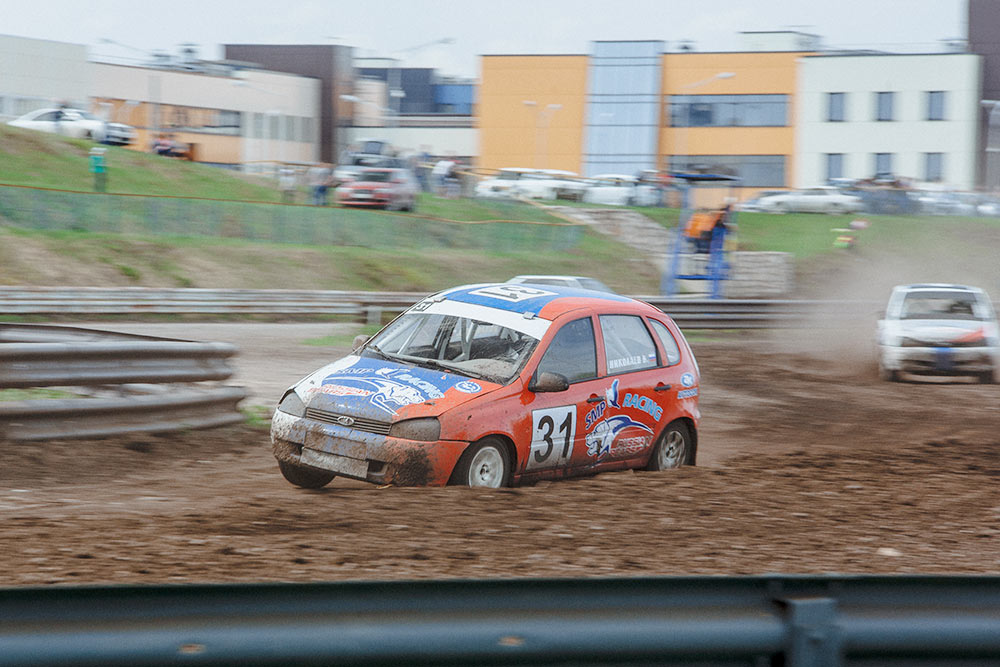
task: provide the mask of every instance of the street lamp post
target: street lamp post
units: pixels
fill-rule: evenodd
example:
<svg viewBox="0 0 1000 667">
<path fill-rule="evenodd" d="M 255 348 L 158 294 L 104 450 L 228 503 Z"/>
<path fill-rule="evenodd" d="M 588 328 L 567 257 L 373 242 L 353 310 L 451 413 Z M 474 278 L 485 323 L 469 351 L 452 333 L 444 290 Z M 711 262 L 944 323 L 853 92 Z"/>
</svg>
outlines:
<svg viewBox="0 0 1000 667">
<path fill-rule="evenodd" d="M 523 104 L 528 107 L 536 109 L 535 122 L 536 127 L 535 148 L 534 164 L 535 168 L 545 168 L 547 160 L 547 132 L 551 118 L 555 112 L 562 108 L 561 104 L 551 103 L 541 108 L 537 101 L 533 100 L 523 100 Z M 541 164 L 539 164 L 539 156 L 541 156 Z"/>
</svg>

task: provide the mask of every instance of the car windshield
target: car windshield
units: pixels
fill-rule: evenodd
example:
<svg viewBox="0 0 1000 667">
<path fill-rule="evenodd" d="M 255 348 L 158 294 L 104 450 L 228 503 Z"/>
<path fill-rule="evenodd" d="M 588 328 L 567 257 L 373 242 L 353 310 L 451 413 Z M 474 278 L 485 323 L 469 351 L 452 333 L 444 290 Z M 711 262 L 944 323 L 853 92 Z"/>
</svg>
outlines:
<svg viewBox="0 0 1000 667">
<path fill-rule="evenodd" d="M 985 314 L 980 312 L 976 305 L 976 299 L 973 294 L 958 292 L 924 292 L 907 294 L 902 305 L 901 320 L 928 319 L 981 320 L 986 319 Z"/>
<path fill-rule="evenodd" d="M 539 341 L 531 335 L 490 322 L 453 315 L 434 313 L 407 313 L 395 320 L 367 344 L 361 356 L 379 356 L 447 370 L 500 384 L 507 384 L 519 373 Z"/>
</svg>

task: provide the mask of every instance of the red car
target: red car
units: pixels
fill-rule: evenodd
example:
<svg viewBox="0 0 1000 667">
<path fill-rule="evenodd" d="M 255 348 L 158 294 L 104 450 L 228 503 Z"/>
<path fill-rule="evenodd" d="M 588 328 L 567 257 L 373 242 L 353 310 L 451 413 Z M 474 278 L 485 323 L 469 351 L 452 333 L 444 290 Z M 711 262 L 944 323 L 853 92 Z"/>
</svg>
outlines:
<svg viewBox="0 0 1000 667">
<path fill-rule="evenodd" d="M 345 206 L 377 207 L 392 210 L 414 211 L 419 187 L 415 179 L 408 170 L 396 168 L 365 168 L 360 171 L 355 179 L 340 185 L 335 191 L 335 203 Z"/>
<path fill-rule="evenodd" d="M 693 353 L 673 320 L 654 306 L 615 294 L 557 286 L 505 284 L 465 285 L 433 295 L 413 306 L 370 339 L 358 341 L 353 354 L 316 371 L 285 392 L 272 418 L 271 439 L 280 470 L 289 482 L 305 488 L 320 488 L 338 475 L 380 484 L 502 486 L 630 468 L 659 470 L 694 464 L 697 446 L 699 373 Z"/>
</svg>

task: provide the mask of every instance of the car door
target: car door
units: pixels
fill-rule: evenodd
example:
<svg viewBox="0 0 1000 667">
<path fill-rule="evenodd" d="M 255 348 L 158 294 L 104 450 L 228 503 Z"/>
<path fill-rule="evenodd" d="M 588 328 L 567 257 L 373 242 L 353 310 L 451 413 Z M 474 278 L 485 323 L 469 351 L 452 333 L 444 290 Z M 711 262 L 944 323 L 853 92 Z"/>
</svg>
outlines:
<svg viewBox="0 0 1000 667">
<path fill-rule="evenodd" d="M 663 387 L 671 383 L 664 382 L 660 361 L 660 354 L 649 327 L 641 316 L 633 314 L 601 314 L 598 319 L 605 361 L 605 376 L 592 387 L 594 391 L 587 397 L 590 407 L 583 420 L 583 439 L 585 446 L 575 464 L 582 467 L 612 468 L 623 467 L 625 463 L 645 456 L 658 433 L 663 416 Z"/>
<path fill-rule="evenodd" d="M 531 378 L 536 379 L 543 373 L 556 373 L 566 378 L 569 383 L 568 390 L 555 392 L 536 392 L 526 389 L 524 399 L 530 412 L 530 445 L 521 470 L 526 477 L 548 478 L 565 476 L 572 462 L 581 456 L 580 452 L 586 449 L 582 426 L 584 418 L 592 404 L 587 399 L 603 391 L 603 382 L 598 377 L 597 348 L 593 320 L 588 316 L 570 321 L 561 326 L 543 352 Z"/>
</svg>

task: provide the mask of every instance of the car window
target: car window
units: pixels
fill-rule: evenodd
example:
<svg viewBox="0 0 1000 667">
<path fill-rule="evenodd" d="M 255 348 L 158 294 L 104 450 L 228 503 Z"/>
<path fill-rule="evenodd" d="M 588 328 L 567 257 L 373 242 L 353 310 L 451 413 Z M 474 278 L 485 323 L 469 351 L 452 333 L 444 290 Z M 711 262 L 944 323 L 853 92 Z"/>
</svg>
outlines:
<svg viewBox="0 0 1000 667">
<path fill-rule="evenodd" d="M 666 357 L 665 364 L 670 365 L 677 364 L 680 360 L 680 352 L 676 342 L 669 330 L 664 324 L 656 320 L 650 320 L 651 325 L 659 338 L 664 349 Z"/>
<path fill-rule="evenodd" d="M 56 111 L 46 112 L 35 117 L 33 120 L 40 121 L 56 121 L 59 115 Z"/>
<path fill-rule="evenodd" d="M 385 171 L 369 171 L 361 173 L 364 181 L 373 182 L 387 182 L 390 180 L 391 172 Z"/>
<path fill-rule="evenodd" d="M 597 374 L 595 337 L 591 319 L 587 317 L 573 321 L 565 325 L 557 332 L 545 352 L 536 371 L 539 375 L 543 372 L 551 372 L 563 375 L 572 383 L 595 378 Z"/>
<path fill-rule="evenodd" d="M 619 315 L 601 315 L 600 321 L 604 339 L 608 374 L 615 374 L 657 367 L 658 363 L 656 347 L 641 318 L 637 316 Z"/>
</svg>

